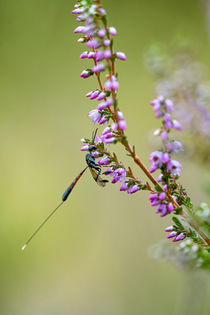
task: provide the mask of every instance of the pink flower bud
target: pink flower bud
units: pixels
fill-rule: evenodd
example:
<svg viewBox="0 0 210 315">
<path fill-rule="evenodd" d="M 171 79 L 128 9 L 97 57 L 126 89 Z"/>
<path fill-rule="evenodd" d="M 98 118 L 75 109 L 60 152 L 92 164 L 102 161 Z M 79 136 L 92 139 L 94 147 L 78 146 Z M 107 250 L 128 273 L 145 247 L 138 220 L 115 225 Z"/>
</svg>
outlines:
<svg viewBox="0 0 210 315">
<path fill-rule="evenodd" d="M 170 226 L 168 227 L 164 230 L 165 232 L 169 232 L 173 231 L 173 226 Z"/>
<path fill-rule="evenodd" d="M 114 36 L 117 34 L 117 30 L 113 27 L 109 27 L 109 33 Z"/>
<path fill-rule="evenodd" d="M 106 97 L 106 93 L 102 91 L 97 98 L 98 102 L 99 101 L 105 98 Z"/>
<path fill-rule="evenodd" d="M 185 238 L 183 237 L 185 237 L 183 233 L 181 233 L 177 235 L 173 240 L 173 242 L 176 242 L 181 240 Z"/>
<path fill-rule="evenodd" d="M 105 36 L 106 34 L 106 33 L 105 29 L 100 29 L 99 31 L 98 29 L 97 35 L 101 38 Z"/>
<path fill-rule="evenodd" d="M 116 57 L 119 59 L 124 61 L 125 59 L 126 61 L 126 55 L 122 52 L 116 52 Z"/>
<path fill-rule="evenodd" d="M 126 129 L 127 125 L 127 124 L 125 120 L 120 120 L 118 124 L 120 129 L 123 131 Z"/>
<path fill-rule="evenodd" d="M 80 56 L 81 59 L 87 58 L 88 56 L 88 51 L 84 51 L 86 52 L 83 52 Z"/>
<path fill-rule="evenodd" d="M 176 236 L 177 234 L 177 232 L 173 231 L 168 235 L 168 238 L 172 238 Z"/>
</svg>

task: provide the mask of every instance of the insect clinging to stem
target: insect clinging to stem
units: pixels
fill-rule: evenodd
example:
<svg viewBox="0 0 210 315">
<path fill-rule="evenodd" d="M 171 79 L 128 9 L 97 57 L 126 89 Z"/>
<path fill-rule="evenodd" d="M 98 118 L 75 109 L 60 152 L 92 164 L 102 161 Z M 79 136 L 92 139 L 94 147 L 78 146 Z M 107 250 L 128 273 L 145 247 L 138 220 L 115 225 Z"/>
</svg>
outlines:
<svg viewBox="0 0 210 315">
<path fill-rule="evenodd" d="M 101 166 L 96 163 L 94 158 L 93 153 L 97 148 L 95 144 L 94 144 L 96 136 L 97 130 L 97 128 L 94 133 L 93 131 L 92 138 L 92 143 L 89 147 L 88 149 L 89 153 L 87 153 L 85 158 L 86 160 L 87 165 L 78 175 L 71 184 L 62 195 L 62 201 L 47 217 L 40 225 L 30 237 L 22 247 L 23 251 L 26 247 L 44 225 L 53 215 L 61 206 L 66 200 L 81 177 L 85 172 L 89 167 L 89 169 L 96 183 L 102 187 L 104 187 L 108 181 L 109 180 L 105 180 L 100 177 L 101 171 Z"/>
</svg>

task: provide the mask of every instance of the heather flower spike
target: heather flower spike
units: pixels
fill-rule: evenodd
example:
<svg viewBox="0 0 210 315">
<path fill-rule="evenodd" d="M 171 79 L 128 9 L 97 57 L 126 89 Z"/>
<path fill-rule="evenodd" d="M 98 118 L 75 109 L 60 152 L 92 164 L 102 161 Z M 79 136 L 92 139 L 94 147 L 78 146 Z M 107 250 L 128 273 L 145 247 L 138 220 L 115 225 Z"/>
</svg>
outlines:
<svg viewBox="0 0 210 315">
<path fill-rule="evenodd" d="M 100 136 L 96 136 L 94 150 L 91 154 L 97 161 L 97 165 L 107 168 L 103 171 L 103 175 L 111 177 L 111 184 L 120 183 L 120 191 L 125 192 L 131 195 L 142 190 L 148 191 L 150 204 L 161 217 L 171 216 L 174 224 L 170 225 L 164 232 L 169 232 L 168 239 L 172 239 L 175 242 L 185 242 L 185 239 L 190 239 L 197 253 L 200 251 L 203 255 L 207 255 L 207 250 L 210 245 L 210 241 L 206 233 L 193 220 L 193 213 L 194 209 L 186 191 L 179 182 L 182 169 L 182 165 L 173 155 L 178 153 L 184 149 L 180 141 L 174 139 L 173 134 L 182 130 L 181 123 L 173 117 L 175 105 L 172 100 L 162 95 L 159 96 L 150 102 L 154 112 L 155 117 L 160 121 L 161 125 L 154 133 L 155 137 L 160 137 L 162 144 L 160 148 L 150 154 L 149 161 L 151 164 L 149 171 L 136 154 L 135 147 L 129 144 L 125 132 L 127 128 L 127 123 L 122 112 L 118 106 L 117 94 L 120 87 L 119 80 L 119 75 L 116 69 L 118 60 L 125 61 L 126 57 L 125 53 L 120 51 L 115 51 L 114 44 L 114 39 L 119 33 L 114 26 L 108 24 L 106 12 L 102 7 L 100 1 L 82 0 L 77 2 L 72 13 L 77 15 L 76 21 L 83 24 L 75 28 L 74 33 L 82 35 L 78 41 L 84 46 L 83 51 L 80 56 L 81 59 L 87 59 L 90 64 L 89 69 L 84 69 L 80 76 L 87 79 L 91 76 L 96 78 L 97 85 L 93 86 L 93 90 L 87 93 L 85 96 L 94 102 L 98 102 L 96 106 L 89 111 L 88 115 L 95 125 L 103 125 L 103 129 Z M 134 162 L 146 176 L 148 181 L 142 182 L 140 178 L 133 173 L 131 167 L 127 167 L 118 159 L 116 154 L 109 151 L 109 146 L 120 144 L 125 148 L 126 152 Z M 88 151 L 92 144 L 92 140 L 84 138 L 82 151 Z M 152 176 L 158 172 L 157 180 Z"/>
</svg>

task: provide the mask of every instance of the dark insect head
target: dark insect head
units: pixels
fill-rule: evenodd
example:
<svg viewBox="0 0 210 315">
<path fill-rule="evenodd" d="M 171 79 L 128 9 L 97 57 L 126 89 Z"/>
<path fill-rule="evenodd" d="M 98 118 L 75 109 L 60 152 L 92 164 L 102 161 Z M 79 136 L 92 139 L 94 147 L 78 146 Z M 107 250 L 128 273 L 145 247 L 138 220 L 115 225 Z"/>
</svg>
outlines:
<svg viewBox="0 0 210 315">
<path fill-rule="evenodd" d="M 94 145 L 90 145 L 88 149 L 89 153 L 90 152 L 94 151 L 98 148 Z"/>
</svg>

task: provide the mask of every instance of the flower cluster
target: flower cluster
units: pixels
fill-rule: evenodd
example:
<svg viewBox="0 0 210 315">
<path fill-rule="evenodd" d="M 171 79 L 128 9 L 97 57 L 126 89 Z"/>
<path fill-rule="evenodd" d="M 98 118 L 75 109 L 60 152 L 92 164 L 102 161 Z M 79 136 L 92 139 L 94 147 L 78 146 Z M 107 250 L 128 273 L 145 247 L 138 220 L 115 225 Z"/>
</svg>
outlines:
<svg viewBox="0 0 210 315">
<path fill-rule="evenodd" d="M 210 89 L 209 78 L 205 77 L 208 72 L 206 65 L 202 64 L 197 60 L 195 60 L 195 49 L 190 45 L 189 41 L 183 40 L 174 41 L 166 48 L 162 45 L 153 45 L 148 51 L 146 55 L 146 63 L 156 80 L 156 90 L 158 94 L 165 95 L 166 97 L 171 99 L 176 103 L 175 110 L 176 115 L 184 126 L 184 130 L 189 134 L 186 140 L 190 149 L 189 154 L 195 157 L 195 161 L 201 160 L 203 165 L 205 165 L 209 170 L 210 160 Z"/>
<path fill-rule="evenodd" d="M 94 124 L 98 123 L 101 125 L 109 122 L 110 119 L 113 120 L 109 133 L 104 134 L 105 142 L 106 144 L 110 144 L 116 140 L 112 132 L 123 131 L 125 130 L 127 126 L 126 122 L 123 118 L 123 114 L 117 110 L 116 93 L 119 87 L 119 83 L 115 72 L 114 65 L 115 59 L 126 60 L 126 55 L 122 52 L 114 52 L 113 45 L 113 36 L 117 36 L 117 31 L 115 27 L 107 25 L 106 16 L 106 11 L 101 6 L 98 1 L 92 1 L 82 0 L 77 3 L 72 13 L 77 14 L 77 22 L 84 22 L 85 25 L 78 26 L 74 31 L 74 33 L 80 33 L 83 35 L 77 42 L 84 43 L 89 50 L 84 51 L 80 56 L 81 59 L 92 59 L 94 65 L 89 69 L 83 70 L 80 76 L 85 79 L 95 74 L 99 84 L 100 89 L 93 90 L 85 95 L 91 100 L 95 99 L 100 102 L 97 106 L 97 108 L 90 111 L 88 115 L 92 120 Z M 104 85 L 102 85 L 102 81 L 100 76 L 103 71 L 105 79 Z"/>
<path fill-rule="evenodd" d="M 181 130 L 182 128 L 180 123 L 176 120 L 172 119 L 171 115 L 174 110 L 174 106 L 172 101 L 163 97 L 164 96 L 160 96 L 149 103 L 153 106 L 154 113 L 156 118 L 162 118 L 162 127 L 154 132 L 156 136 L 161 136 L 163 146 L 161 151 L 155 151 L 150 154 L 149 160 L 152 164 L 150 168 L 150 173 L 152 173 L 158 169 L 160 169 L 161 173 L 157 180 L 162 183 L 163 187 L 163 191 L 152 193 L 149 197 L 152 206 L 157 206 L 156 213 L 160 213 L 160 217 L 164 216 L 173 211 L 174 207 L 173 203 L 170 201 L 166 192 L 170 190 L 170 193 L 173 197 L 173 191 L 172 186 L 177 178 L 180 177 L 182 165 L 176 160 L 172 160 L 171 157 L 172 154 L 177 153 L 182 149 L 182 144 L 178 141 L 169 139 L 169 132 L 171 132 L 171 129 Z M 176 200 L 175 196 L 173 200 Z"/>
<path fill-rule="evenodd" d="M 184 233 L 180 232 L 182 233 L 179 233 L 175 231 L 173 226 L 170 226 L 166 228 L 165 231 L 166 232 L 170 232 L 170 235 L 169 233 L 168 238 L 173 238 L 173 242 L 179 241 L 185 238 L 185 237 Z"/>
<path fill-rule="evenodd" d="M 177 182 L 181 174 L 182 166 L 179 161 L 172 159 L 172 155 L 179 153 L 182 149 L 182 143 L 168 136 L 174 130 L 182 131 L 182 125 L 171 116 L 174 111 L 174 104 L 170 99 L 160 96 L 151 102 L 156 118 L 162 120 L 162 125 L 154 134 L 161 137 L 162 145 L 160 150 L 152 152 L 149 159 L 151 165 L 148 171 L 140 159 L 136 154 L 135 147 L 129 144 L 125 132 L 127 125 L 122 112 L 118 107 L 117 94 L 119 87 L 118 77 L 115 63 L 117 59 L 126 60 L 125 54 L 121 52 L 114 52 L 113 39 L 117 34 L 117 30 L 112 26 L 108 25 L 106 17 L 106 11 L 102 8 L 99 0 L 82 0 L 77 2 L 72 13 L 77 14 L 76 21 L 85 23 L 76 28 L 73 32 L 82 34 L 78 41 L 86 46 L 85 51 L 81 53 L 80 59 L 91 59 L 93 64 L 90 68 L 83 70 L 80 76 L 85 79 L 94 75 L 98 82 L 98 87 L 92 90 L 85 95 L 92 101 L 97 101 L 97 106 L 88 113 L 94 124 L 105 125 L 103 130 L 101 136 L 95 136 L 95 151 L 91 152 L 92 155 L 97 161 L 98 166 L 108 168 L 102 174 L 111 177 L 111 184 L 121 183 L 120 191 L 126 191 L 129 195 L 141 190 L 146 190 L 150 192 L 149 198 L 151 205 L 156 207 L 156 213 L 163 217 L 171 213 L 179 215 L 185 219 L 193 213 L 193 207 L 189 198 L 184 188 Z M 188 223 L 185 227 L 175 215 L 172 220 L 176 224 L 165 229 L 166 232 L 170 232 L 167 238 L 173 238 L 174 242 L 180 241 L 187 237 L 192 239 L 194 244 L 205 247 L 210 244 L 208 237 L 192 222 L 188 219 Z M 140 179 L 134 175 L 130 167 L 126 168 L 118 159 L 115 153 L 110 153 L 107 148 L 110 144 L 115 144 L 120 142 L 127 151 L 127 155 L 131 157 L 135 163 L 139 166 L 152 184 L 152 188 L 148 182 L 142 183 Z M 87 139 L 82 139 L 83 146 L 80 151 L 87 151 L 92 144 L 93 146 L 93 140 Z M 161 171 L 156 181 L 152 174 L 157 170 Z M 188 210 L 184 213 L 183 207 Z"/>
</svg>

